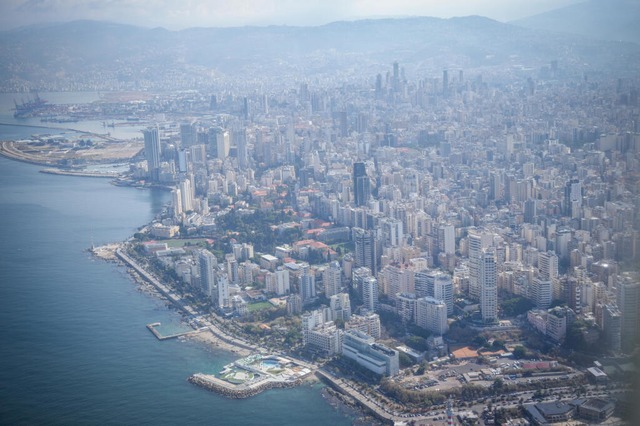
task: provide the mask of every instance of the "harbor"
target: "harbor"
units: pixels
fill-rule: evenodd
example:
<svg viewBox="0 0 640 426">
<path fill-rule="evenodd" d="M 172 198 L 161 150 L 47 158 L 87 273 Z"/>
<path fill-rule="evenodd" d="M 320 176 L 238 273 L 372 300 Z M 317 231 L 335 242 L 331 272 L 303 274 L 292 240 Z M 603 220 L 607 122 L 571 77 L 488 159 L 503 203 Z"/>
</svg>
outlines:
<svg viewBox="0 0 640 426">
<path fill-rule="evenodd" d="M 200 373 L 195 374 L 189 377 L 190 382 L 206 389 L 217 393 L 229 398 L 237 399 L 248 398 L 269 389 L 278 388 L 290 388 L 302 384 L 305 378 L 310 376 L 314 368 L 285 356 L 253 354 L 225 366 L 218 376 Z"/>
</svg>

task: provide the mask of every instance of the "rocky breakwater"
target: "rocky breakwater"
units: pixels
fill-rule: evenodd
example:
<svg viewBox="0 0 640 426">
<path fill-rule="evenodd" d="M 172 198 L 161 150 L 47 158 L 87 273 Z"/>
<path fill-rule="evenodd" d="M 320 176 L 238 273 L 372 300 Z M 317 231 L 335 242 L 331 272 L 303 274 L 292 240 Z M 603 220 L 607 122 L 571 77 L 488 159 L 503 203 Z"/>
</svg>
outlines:
<svg viewBox="0 0 640 426">
<path fill-rule="evenodd" d="M 207 390 L 212 391 L 231 399 L 244 399 L 258 394 L 269 389 L 280 388 L 291 388 L 302 384 L 303 380 L 299 379 L 291 381 L 284 381 L 269 379 L 262 380 L 248 385 L 234 385 L 210 375 L 200 373 L 196 373 L 189 377 L 188 381 Z"/>
</svg>

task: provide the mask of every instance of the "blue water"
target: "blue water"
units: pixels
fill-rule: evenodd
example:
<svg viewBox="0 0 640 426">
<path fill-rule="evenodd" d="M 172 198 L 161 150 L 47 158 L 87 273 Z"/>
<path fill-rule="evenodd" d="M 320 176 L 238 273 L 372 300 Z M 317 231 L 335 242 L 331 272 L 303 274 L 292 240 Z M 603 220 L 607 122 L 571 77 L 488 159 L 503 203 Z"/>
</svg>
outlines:
<svg viewBox="0 0 640 426">
<path fill-rule="evenodd" d="M 0 424 L 133 424 L 298 425 L 348 425 L 352 421 L 324 401 L 318 385 L 270 391 L 246 400 L 229 400 L 191 385 L 185 379 L 194 372 L 215 373 L 232 360 L 232 355 L 195 342 L 178 340 L 158 341 L 144 326 L 152 322 L 178 326 L 181 318 L 161 301 L 138 291 L 123 267 L 92 258 L 85 250 L 91 245 L 124 240 L 159 212 L 168 198 L 168 193 L 115 187 L 106 180 L 38 174 L 39 167 L 0 158 Z"/>
</svg>

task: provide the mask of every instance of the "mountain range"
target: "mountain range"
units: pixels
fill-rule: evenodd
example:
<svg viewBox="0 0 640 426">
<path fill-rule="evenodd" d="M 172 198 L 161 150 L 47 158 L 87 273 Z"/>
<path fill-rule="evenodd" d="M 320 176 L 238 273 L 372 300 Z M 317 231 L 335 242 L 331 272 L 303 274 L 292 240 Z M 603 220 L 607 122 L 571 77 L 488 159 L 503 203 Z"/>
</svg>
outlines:
<svg viewBox="0 0 640 426">
<path fill-rule="evenodd" d="M 511 22 L 512 24 L 529 28 L 584 36 L 589 38 L 601 40 L 634 42 L 640 44 L 640 0 L 590 0 Z"/>
<path fill-rule="evenodd" d="M 329 79 L 339 76 L 344 78 L 368 76 L 387 71 L 393 61 L 399 61 L 410 76 L 439 76 L 444 68 L 469 70 L 518 66 L 536 69 L 557 59 L 561 66 L 578 72 L 616 72 L 622 75 L 636 73 L 640 65 L 640 45 L 629 42 L 595 40 L 587 37 L 503 23 L 479 16 L 445 19 L 426 17 L 339 22 L 313 27 L 278 26 L 223 28 L 197 28 L 175 31 L 95 21 L 81 21 L 36 26 L 0 32 L 0 91 L 68 88 L 105 90 L 117 88 L 142 89 L 171 84 L 175 87 L 197 87 L 217 78 L 253 79 L 259 77 L 281 82 L 290 79 Z"/>
</svg>

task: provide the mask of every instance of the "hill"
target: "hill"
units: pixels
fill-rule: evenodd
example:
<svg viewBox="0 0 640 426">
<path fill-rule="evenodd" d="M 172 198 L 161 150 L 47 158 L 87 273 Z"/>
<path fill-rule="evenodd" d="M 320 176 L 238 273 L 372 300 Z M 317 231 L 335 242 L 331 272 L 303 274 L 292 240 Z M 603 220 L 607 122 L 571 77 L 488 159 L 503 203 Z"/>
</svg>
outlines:
<svg viewBox="0 0 640 426">
<path fill-rule="evenodd" d="M 512 24 L 528 28 L 573 34 L 601 40 L 634 42 L 640 44 L 640 1 L 634 0 L 590 0 L 585 2 L 572 5 L 529 17 L 511 22 Z"/>
<path fill-rule="evenodd" d="M 246 82 L 257 77 L 283 82 L 289 79 L 307 79 L 360 78 L 386 72 L 393 61 L 398 60 L 410 76 L 439 76 L 443 68 L 466 69 L 507 68 L 511 66 L 538 67 L 561 58 L 563 66 L 576 68 L 576 72 L 610 69 L 612 64 L 623 70 L 635 70 L 640 62 L 640 46 L 628 43 L 609 43 L 515 26 L 476 16 L 450 19 L 426 18 L 384 19 L 338 22 L 316 27 L 271 26 L 267 27 L 199 28 L 171 31 L 160 28 L 150 29 L 104 22 L 80 21 L 0 32 L 0 90 L 7 91 L 35 89 L 56 90 L 72 88 L 95 90 L 168 88 L 197 88 L 221 78 L 235 78 Z"/>
</svg>

